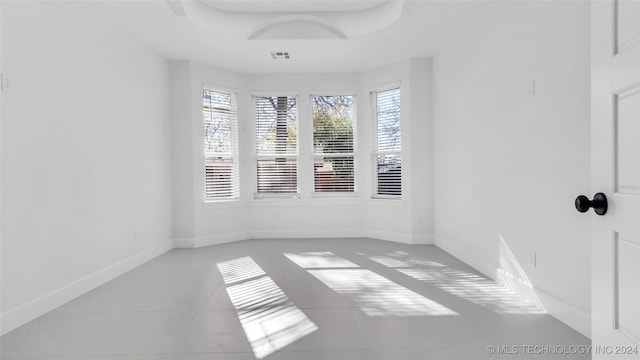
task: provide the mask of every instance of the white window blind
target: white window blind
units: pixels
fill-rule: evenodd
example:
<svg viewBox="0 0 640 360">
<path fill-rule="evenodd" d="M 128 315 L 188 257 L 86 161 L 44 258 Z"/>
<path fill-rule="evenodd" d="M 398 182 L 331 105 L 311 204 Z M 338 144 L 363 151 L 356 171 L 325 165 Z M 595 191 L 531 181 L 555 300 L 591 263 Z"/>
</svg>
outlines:
<svg viewBox="0 0 640 360">
<path fill-rule="evenodd" d="M 203 93 L 204 141 L 205 161 L 205 200 L 210 201 L 239 197 L 239 169 L 238 165 L 237 110 L 236 94 L 204 88 Z"/>
<path fill-rule="evenodd" d="M 299 192 L 297 176 L 298 170 L 297 119 L 296 96 L 276 96 L 272 97 L 255 97 L 256 135 L 257 194 L 295 194 Z"/>
<path fill-rule="evenodd" d="M 375 172 L 375 183 L 374 188 L 376 196 L 386 196 L 397 197 L 401 195 L 401 137 L 400 114 L 400 89 L 396 88 L 390 90 L 382 91 L 373 93 L 376 123 L 376 151 L 373 155 L 373 160 Z"/>
<path fill-rule="evenodd" d="M 353 96 L 312 96 L 313 116 L 314 173 L 314 192 L 354 192 L 354 143 L 353 120 Z"/>
</svg>

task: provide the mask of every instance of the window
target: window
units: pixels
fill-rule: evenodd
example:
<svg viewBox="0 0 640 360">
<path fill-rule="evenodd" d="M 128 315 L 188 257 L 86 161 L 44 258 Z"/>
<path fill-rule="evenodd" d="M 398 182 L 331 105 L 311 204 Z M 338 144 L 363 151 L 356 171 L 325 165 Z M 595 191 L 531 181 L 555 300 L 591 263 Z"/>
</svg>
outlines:
<svg viewBox="0 0 640 360">
<path fill-rule="evenodd" d="M 208 89 L 206 87 L 203 91 L 204 144 L 205 160 L 205 200 L 212 201 L 239 197 L 238 139 L 237 134 L 237 109 L 236 94 L 228 92 Z"/>
<path fill-rule="evenodd" d="M 373 93 L 373 99 L 376 123 L 376 129 L 375 152 L 373 155 L 373 160 L 375 172 L 374 187 L 374 196 L 385 197 L 399 197 L 401 194 L 401 135 L 400 112 L 400 89 L 397 88 L 389 90 L 383 91 Z"/>
<path fill-rule="evenodd" d="M 298 166 L 297 121 L 296 96 L 277 96 L 275 97 L 255 97 L 256 135 L 257 194 L 298 194 L 297 168 Z"/>
<path fill-rule="evenodd" d="M 314 179 L 314 191 L 318 193 L 323 192 L 354 192 L 354 145 L 353 118 L 353 96 L 312 96 L 313 113 Z"/>
</svg>

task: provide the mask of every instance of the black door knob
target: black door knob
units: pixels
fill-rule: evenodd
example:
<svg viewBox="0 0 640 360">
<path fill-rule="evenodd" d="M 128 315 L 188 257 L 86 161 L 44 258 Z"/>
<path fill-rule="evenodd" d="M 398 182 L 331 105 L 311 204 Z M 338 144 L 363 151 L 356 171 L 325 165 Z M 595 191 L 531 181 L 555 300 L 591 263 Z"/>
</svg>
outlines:
<svg viewBox="0 0 640 360">
<path fill-rule="evenodd" d="M 596 193 L 593 198 L 593 200 L 589 200 L 585 195 L 579 195 L 575 200 L 575 206 L 578 211 L 583 213 L 588 211 L 592 207 L 597 215 L 602 215 L 606 214 L 608 207 L 608 203 L 605 194 L 601 193 Z"/>
</svg>

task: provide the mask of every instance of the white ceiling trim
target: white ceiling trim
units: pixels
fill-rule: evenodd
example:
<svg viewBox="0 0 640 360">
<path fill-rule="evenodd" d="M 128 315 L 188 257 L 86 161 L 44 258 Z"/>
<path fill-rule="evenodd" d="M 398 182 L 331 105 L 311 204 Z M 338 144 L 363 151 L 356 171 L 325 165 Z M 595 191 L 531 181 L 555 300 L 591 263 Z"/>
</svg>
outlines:
<svg viewBox="0 0 640 360">
<path fill-rule="evenodd" d="M 357 72 L 399 62 L 414 57 L 427 57 L 433 55 L 453 38 L 474 24 L 473 19 L 484 14 L 489 7 L 485 0 L 386 0 L 377 6 L 360 10 L 324 12 L 236 12 L 220 10 L 207 5 L 200 0 L 161 0 L 127 1 L 96 0 L 92 6 L 124 31 L 167 60 L 188 60 L 243 73 L 308 73 Z M 289 51 L 291 58 L 286 61 L 273 61 L 271 51 Z M 227 0 L 237 2 L 237 7 L 250 5 L 250 0 Z M 300 28 L 306 29 L 307 34 L 297 36 Z M 282 0 L 304 2 L 313 0 Z M 340 0 L 348 2 L 369 0 Z M 302 37 L 318 39 L 323 40 L 307 40 Z M 258 0 L 263 2 L 280 0 Z M 335 0 L 317 0 L 331 2 Z"/>
<path fill-rule="evenodd" d="M 250 12 L 291 13 L 332 12 L 359 11 L 369 9 L 378 6 L 383 3 L 396 0 L 199 0 L 207 5 L 220 10 L 231 12 L 239 12 L 243 13 Z"/>
<path fill-rule="evenodd" d="M 416 0 L 396 0 L 378 1 L 376 7 L 368 7 L 358 11 L 329 11 L 319 12 L 313 11 L 293 13 L 254 12 L 248 11 L 253 1 L 240 1 L 233 7 L 237 9 L 242 4 L 247 7 L 247 11 L 228 11 L 217 8 L 210 5 L 211 1 L 200 1 L 166 0 L 169 6 L 176 16 L 185 16 L 203 28 L 226 28 L 225 33 L 230 35 L 237 34 L 247 39 L 345 39 L 354 36 L 366 35 L 385 29 L 397 21 L 412 8 Z"/>
<path fill-rule="evenodd" d="M 324 18 L 308 15 L 288 15 L 281 16 L 267 20 L 264 24 L 259 25 L 248 37 L 249 40 L 266 39 L 344 39 L 348 36 L 338 29 L 327 23 Z"/>
</svg>

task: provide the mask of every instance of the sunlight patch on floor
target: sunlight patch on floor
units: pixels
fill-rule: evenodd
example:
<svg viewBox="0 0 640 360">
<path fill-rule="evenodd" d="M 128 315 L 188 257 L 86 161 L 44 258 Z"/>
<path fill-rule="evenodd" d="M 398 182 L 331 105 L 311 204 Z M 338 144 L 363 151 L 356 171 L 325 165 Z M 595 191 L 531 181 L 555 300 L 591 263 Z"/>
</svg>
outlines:
<svg viewBox="0 0 640 360">
<path fill-rule="evenodd" d="M 474 303 L 497 313 L 542 313 L 544 312 L 535 305 L 523 299 L 516 293 L 510 289 L 503 286 L 490 279 L 471 273 L 455 269 L 448 268 L 434 269 L 417 269 L 398 269 L 398 271 L 415 279 L 432 284 L 442 290 Z"/>
<path fill-rule="evenodd" d="M 319 328 L 298 308 L 291 302 L 279 286 L 249 257 L 245 257 L 217 264 L 226 284 L 232 284 L 226 289 L 230 300 L 237 311 L 238 317 L 256 358 L 261 359 L 293 343 Z"/>
<path fill-rule="evenodd" d="M 285 256 L 302 268 L 306 269 L 313 268 L 358 268 L 359 266 L 345 259 L 341 258 L 330 252 L 305 252 L 307 253 L 297 254 L 287 253 Z"/>
<path fill-rule="evenodd" d="M 440 263 L 417 258 L 406 253 L 404 255 L 400 252 L 392 252 L 381 256 L 368 256 L 369 259 L 378 263 L 397 270 L 402 273 L 413 278 L 432 285 L 446 292 L 498 313 L 521 314 L 535 314 L 544 313 L 543 309 L 536 303 L 524 298 L 510 288 L 502 284 L 481 275 L 448 267 Z"/>
<path fill-rule="evenodd" d="M 325 263 L 330 265 L 341 264 L 351 264 L 346 268 L 315 268 L 306 270 L 312 275 L 337 293 L 349 296 L 360 309 L 369 316 L 424 316 L 447 315 L 457 315 L 457 313 L 448 308 L 367 269 L 353 268 L 353 263 L 329 253 L 322 256 L 333 260 Z M 315 260 L 318 253 L 309 253 L 310 260 L 306 259 L 307 253 L 291 254 L 285 253 L 284 255 L 298 265 L 311 263 L 318 264 Z"/>
<path fill-rule="evenodd" d="M 393 268 L 406 268 L 419 266 L 442 267 L 446 267 L 443 264 L 433 261 L 417 258 L 419 257 L 412 256 L 408 253 L 403 251 L 395 251 L 387 253 L 383 256 L 369 256 L 368 258 L 373 261 L 385 266 Z M 360 255 L 366 256 L 366 254 L 362 253 L 357 253 Z"/>
<path fill-rule="evenodd" d="M 217 265 L 226 285 L 236 282 L 245 280 L 264 275 L 266 275 L 262 268 L 255 263 L 251 257 L 244 257 L 240 258 L 218 263 Z"/>
</svg>

